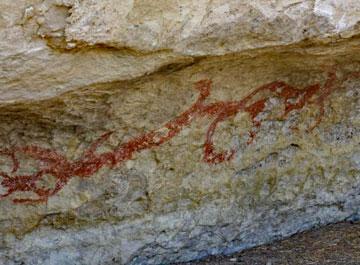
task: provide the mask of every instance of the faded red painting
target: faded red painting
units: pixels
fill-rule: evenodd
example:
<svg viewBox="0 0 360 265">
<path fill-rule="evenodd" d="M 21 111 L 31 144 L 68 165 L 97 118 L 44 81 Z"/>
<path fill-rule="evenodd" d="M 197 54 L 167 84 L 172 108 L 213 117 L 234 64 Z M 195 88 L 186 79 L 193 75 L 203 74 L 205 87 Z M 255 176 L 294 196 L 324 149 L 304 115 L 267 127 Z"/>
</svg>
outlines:
<svg viewBox="0 0 360 265">
<path fill-rule="evenodd" d="M 0 198 L 4 198 L 16 193 L 32 192 L 37 198 L 14 198 L 13 203 L 26 203 L 45 202 L 49 197 L 58 193 L 73 177 L 88 178 L 98 172 L 100 168 L 105 167 L 114 168 L 133 158 L 134 154 L 143 150 L 157 147 L 170 140 L 199 117 L 207 117 L 211 122 L 206 132 L 203 147 L 203 161 L 212 164 L 218 164 L 232 159 L 236 152 L 235 148 L 225 151 L 217 152 L 212 138 L 219 124 L 241 112 L 248 113 L 252 121 L 252 128 L 249 132 L 248 145 L 252 144 L 257 130 L 261 125 L 261 120 L 257 119 L 258 115 L 263 111 L 270 97 L 275 97 L 281 100 L 283 109 L 278 118 L 285 119 L 292 111 L 300 111 L 307 105 L 314 105 L 320 111 L 315 121 L 308 129 L 310 133 L 322 120 L 325 113 L 326 100 L 333 91 L 340 88 L 343 83 L 350 78 L 359 77 L 359 73 L 353 73 L 341 79 L 337 77 L 336 72 L 329 72 L 326 82 L 321 85 L 317 83 L 303 88 L 298 88 L 281 81 L 277 81 L 260 86 L 243 98 L 235 101 L 219 101 L 211 103 L 205 103 L 210 94 L 212 81 L 208 80 L 202 80 L 195 83 L 195 88 L 199 94 L 197 100 L 185 111 L 166 123 L 160 128 L 135 137 L 128 141 L 120 144 L 111 152 L 97 153 L 97 149 L 108 139 L 112 132 L 105 132 L 101 137 L 91 144 L 79 159 L 72 161 L 68 159 L 58 151 L 43 148 L 39 146 L 32 145 L 0 150 L 0 155 L 9 157 L 13 164 L 11 173 L 0 172 L 2 178 L 1 185 L 6 191 Z M 21 153 L 42 163 L 35 173 L 27 175 L 17 174 L 21 161 L 17 158 Z M 52 175 L 56 180 L 54 187 L 50 188 L 41 187 L 38 182 L 47 175 Z"/>
</svg>

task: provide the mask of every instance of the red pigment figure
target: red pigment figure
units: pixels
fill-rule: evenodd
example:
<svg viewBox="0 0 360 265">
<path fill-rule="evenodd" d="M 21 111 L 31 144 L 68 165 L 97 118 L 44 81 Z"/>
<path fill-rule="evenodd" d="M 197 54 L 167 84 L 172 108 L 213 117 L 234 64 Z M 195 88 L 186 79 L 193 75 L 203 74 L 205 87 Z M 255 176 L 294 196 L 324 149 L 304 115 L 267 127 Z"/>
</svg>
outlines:
<svg viewBox="0 0 360 265">
<path fill-rule="evenodd" d="M 237 114 L 242 111 L 248 113 L 252 121 L 253 125 L 249 133 L 249 139 L 247 144 L 251 144 L 256 136 L 255 129 L 261 127 L 261 121 L 257 120 L 258 115 L 264 111 L 266 103 L 271 95 L 281 99 L 284 105 L 284 110 L 280 117 L 284 120 L 291 111 L 303 109 L 306 104 L 315 104 L 319 109 L 319 114 L 315 122 L 307 131 L 313 130 L 320 123 L 325 111 L 324 103 L 327 98 L 339 85 L 335 86 L 338 80 L 334 71 L 330 72 L 324 85 L 316 84 L 300 89 L 291 86 L 281 81 L 276 81 L 259 87 L 242 99 L 235 101 L 220 101 L 206 104 L 205 100 L 210 96 L 211 80 L 202 80 L 195 83 L 195 87 L 200 93 L 196 101 L 185 111 L 159 129 L 150 131 L 119 145 L 112 151 L 99 154 L 95 152 L 110 136 L 112 132 L 105 133 L 88 148 L 78 160 L 71 161 L 54 150 L 47 149 L 36 146 L 15 147 L 11 149 L 0 150 L 0 155 L 9 157 L 12 161 L 13 167 L 11 174 L 0 172 L 1 184 L 6 191 L 0 198 L 4 198 L 14 193 L 33 192 L 38 198 L 15 198 L 12 202 L 19 203 L 47 202 L 48 198 L 59 192 L 68 182 L 73 177 L 86 178 L 92 176 L 104 166 L 112 168 L 132 159 L 135 153 L 158 146 L 170 140 L 194 121 L 197 117 L 210 117 L 212 121 L 207 130 L 204 146 L 204 161 L 211 164 L 217 164 L 232 159 L 236 152 L 234 148 L 228 151 L 216 152 L 213 137 L 218 124 Z M 23 154 L 38 161 L 41 165 L 36 173 L 25 175 L 16 175 L 20 166 L 16 154 Z M 51 188 L 40 187 L 39 181 L 47 175 L 53 176 L 56 180 L 55 186 Z M 360 73 L 353 73 L 339 81 L 343 82 L 355 77 L 360 77 Z M 267 92 L 267 95 L 263 96 L 261 92 Z"/>
</svg>

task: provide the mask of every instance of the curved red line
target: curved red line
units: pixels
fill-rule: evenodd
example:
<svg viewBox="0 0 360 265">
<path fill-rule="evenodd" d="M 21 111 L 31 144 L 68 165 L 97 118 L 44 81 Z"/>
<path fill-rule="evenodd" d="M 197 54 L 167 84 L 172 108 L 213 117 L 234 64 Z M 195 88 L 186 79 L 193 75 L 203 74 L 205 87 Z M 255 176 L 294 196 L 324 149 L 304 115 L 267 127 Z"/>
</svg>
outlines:
<svg viewBox="0 0 360 265">
<path fill-rule="evenodd" d="M 39 198 L 15 198 L 12 202 L 21 203 L 46 202 L 49 197 L 58 193 L 68 182 L 74 176 L 85 178 L 92 176 L 103 166 L 115 167 L 128 160 L 132 159 L 134 154 L 143 150 L 156 147 L 170 140 L 193 122 L 197 117 L 212 117 L 213 119 L 207 130 L 204 145 L 204 161 L 211 164 L 217 164 L 232 159 L 236 152 L 235 148 L 226 151 L 216 152 L 213 138 L 218 124 L 242 111 L 248 113 L 254 126 L 249 132 L 248 144 L 251 144 L 256 136 L 255 128 L 261 126 L 261 121 L 257 120 L 258 114 L 264 111 L 269 95 L 261 97 L 261 93 L 266 91 L 272 95 L 281 99 L 284 104 L 284 111 L 281 116 L 284 120 L 289 113 L 295 110 L 300 110 L 307 104 L 316 104 L 319 108 L 319 115 L 314 125 L 309 128 L 309 132 L 318 125 L 324 115 L 324 101 L 338 86 L 336 86 L 337 78 L 335 72 L 328 73 L 328 78 L 324 85 L 314 84 L 301 89 L 293 87 L 281 81 L 272 82 L 259 87 L 243 98 L 237 101 L 221 101 L 205 104 L 206 99 L 210 96 L 211 80 L 201 80 L 194 84 L 199 93 L 197 100 L 185 111 L 167 123 L 159 129 L 147 132 L 119 145 L 113 151 L 97 154 L 96 150 L 110 137 L 113 132 L 106 132 L 89 146 L 80 158 L 74 161 L 70 161 L 64 156 L 55 151 L 32 145 L 0 150 L 0 154 L 11 158 L 13 165 L 12 174 L 17 172 L 21 164 L 16 156 L 18 152 L 29 156 L 36 160 L 40 161 L 45 165 L 32 175 L 10 175 L 0 171 L 2 179 L 1 185 L 8 190 L 0 198 L 4 198 L 19 192 L 34 192 Z M 37 182 L 46 175 L 51 175 L 56 178 L 55 187 L 51 189 L 38 187 Z M 339 81 L 343 82 L 354 77 L 360 77 L 359 73 L 352 73 Z"/>
</svg>

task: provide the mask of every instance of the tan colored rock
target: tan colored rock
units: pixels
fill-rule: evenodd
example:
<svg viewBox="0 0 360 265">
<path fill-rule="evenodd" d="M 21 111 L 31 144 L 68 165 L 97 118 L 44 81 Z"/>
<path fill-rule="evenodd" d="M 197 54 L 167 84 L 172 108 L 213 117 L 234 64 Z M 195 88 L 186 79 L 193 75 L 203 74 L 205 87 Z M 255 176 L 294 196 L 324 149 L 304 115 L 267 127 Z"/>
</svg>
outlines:
<svg viewBox="0 0 360 265">
<path fill-rule="evenodd" d="M 358 219 L 360 214 L 360 128 L 359 89 L 360 83 L 359 6 L 357 1 L 120 1 L 6 1 L 0 7 L 6 11 L 0 14 L 0 83 L 0 264 L 163 264 L 196 259 L 213 254 L 226 254 L 293 234 L 317 226 L 348 219 Z"/>
<path fill-rule="evenodd" d="M 218 55 L 250 49 L 295 43 L 308 38 L 314 38 L 322 39 L 343 34 L 351 36 L 359 33 L 359 29 L 354 26 L 359 22 L 360 6 L 359 1 L 307 0 L 291 0 L 269 1 L 265 0 L 247 1 L 204 0 L 200 1 L 167 1 L 128 0 L 118 1 L 108 0 L 104 1 L 92 1 L 74 2 L 65 32 L 67 42 L 81 43 L 90 45 L 101 44 L 119 48 L 126 47 L 142 51 L 171 50 L 178 53 L 189 55 Z"/>
<path fill-rule="evenodd" d="M 56 5 L 56 1 L 29 1 L 7 1 L 0 4 L 3 14 L 0 19 L 2 27 L 0 29 L 0 54 L 1 58 L 0 77 L 0 102 L 6 103 L 11 102 L 49 98 L 56 96 L 67 91 L 77 89 L 91 84 L 133 79 L 154 72 L 168 65 L 178 64 L 179 65 L 192 63 L 192 58 L 182 56 L 163 51 L 147 54 L 129 51 L 125 49 L 118 50 L 107 47 L 96 47 L 72 51 L 63 50 L 61 45 L 66 21 L 64 15 L 68 15 L 68 8 Z"/>
<path fill-rule="evenodd" d="M 166 65 L 192 61 L 187 56 L 222 55 L 229 53 L 271 46 L 286 45 L 309 39 L 325 42 L 334 41 L 341 36 L 348 38 L 359 33 L 358 25 L 360 9 L 359 1 L 310 0 L 252 1 L 174 1 L 106 0 L 102 1 L 52 0 L 23 0 L 21 1 L 6 1 L 0 4 L 3 14 L 0 19 L 0 54 L 2 58 L 0 96 L 1 102 L 10 102 L 52 97 L 67 91 L 77 89 L 90 84 L 132 79 L 158 70 Z"/>
</svg>

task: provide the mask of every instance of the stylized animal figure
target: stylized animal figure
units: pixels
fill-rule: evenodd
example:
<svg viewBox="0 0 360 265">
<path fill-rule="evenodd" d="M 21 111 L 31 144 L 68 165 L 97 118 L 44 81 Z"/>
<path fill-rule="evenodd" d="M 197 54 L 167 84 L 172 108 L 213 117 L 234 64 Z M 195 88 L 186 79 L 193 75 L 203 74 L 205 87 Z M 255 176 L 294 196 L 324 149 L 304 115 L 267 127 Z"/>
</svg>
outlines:
<svg viewBox="0 0 360 265">
<path fill-rule="evenodd" d="M 149 131 L 117 146 L 114 150 L 98 154 L 96 150 L 108 139 L 112 132 L 107 132 L 89 146 L 80 158 L 70 162 L 65 156 L 56 151 L 32 145 L 0 150 L 0 155 L 9 157 L 12 161 L 13 165 L 11 173 L 0 172 L 0 184 L 6 191 L 0 198 L 4 198 L 16 193 L 32 192 L 37 198 L 13 198 L 14 203 L 26 203 L 43 202 L 60 191 L 73 177 L 87 178 L 93 175 L 101 168 L 105 166 L 112 168 L 120 165 L 126 161 L 132 159 L 134 154 L 143 150 L 156 147 L 170 140 L 199 117 L 207 117 L 212 120 L 207 130 L 203 147 L 204 153 L 203 161 L 207 163 L 215 164 L 230 160 L 236 152 L 235 148 L 226 151 L 216 152 L 213 137 L 218 124 L 241 112 L 247 112 L 252 120 L 253 125 L 249 133 L 249 139 L 247 143 L 251 144 L 256 135 L 256 128 L 261 126 L 261 121 L 256 118 L 263 111 L 270 97 L 276 97 L 280 99 L 284 107 L 279 118 L 285 119 L 290 112 L 303 109 L 305 105 L 314 104 L 319 108 L 319 114 L 314 124 L 307 131 L 311 131 L 320 123 L 325 112 L 325 101 L 334 90 L 340 87 L 343 82 L 354 77 L 360 77 L 359 73 L 352 73 L 339 81 L 335 72 L 329 72 L 327 81 L 322 85 L 318 84 L 311 85 L 301 89 L 291 86 L 281 81 L 276 81 L 259 87 L 242 99 L 235 101 L 219 101 L 212 103 L 205 102 L 210 95 L 211 80 L 201 80 L 194 84 L 199 93 L 197 100 L 185 111 L 156 130 Z M 17 174 L 20 167 L 19 154 L 25 155 L 39 162 L 40 166 L 34 174 Z M 41 187 L 38 182 L 47 175 L 52 175 L 56 180 L 54 187 Z"/>
</svg>

